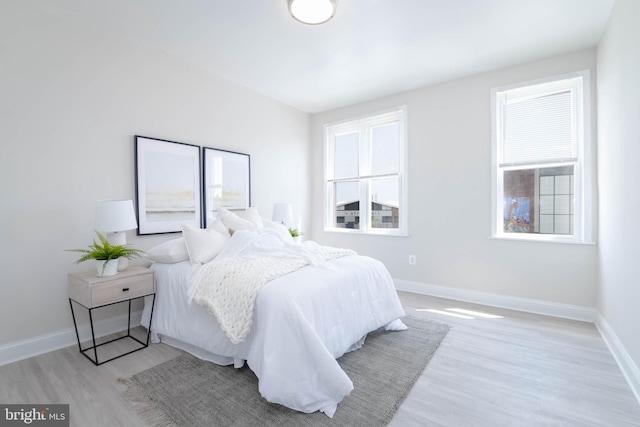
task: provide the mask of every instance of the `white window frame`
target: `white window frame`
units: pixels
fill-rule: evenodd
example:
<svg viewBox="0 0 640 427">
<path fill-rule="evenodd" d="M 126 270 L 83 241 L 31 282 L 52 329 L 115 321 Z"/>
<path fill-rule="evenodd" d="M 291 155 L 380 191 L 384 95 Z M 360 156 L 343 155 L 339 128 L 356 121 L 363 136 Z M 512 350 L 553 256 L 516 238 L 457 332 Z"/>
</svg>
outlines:
<svg viewBox="0 0 640 427">
<path fill-rule="evenodd" d="M 407 150 L 407 106 L 401 106 L 361 117 L 328 124 L 324 125 L 325 141 L 324 180 L 325 185 L 324 194 L 325 203 L 324 216 L 324 230 L 331 232 L 393 236 L 408 236 L 407 172 L 406 154 Z M 399 169 L 397 173 L 375 175 L 371 174 L 370 166 L 371 128 L 394 122 L 400 121 L 400 138 Z M 371 182 L 377 178 L 383 178 L 397 175 L 399 183 L 399 220 L 398 228 L 372 228 L 371 223 Z M 336 203 L 334 191 L 334 183 L 342 181 L 359 181 L 360 220 L 358 229 L 335 227 L 335 211 Z M 359 132 L 359 156 L 360 172 L 357 176 L 338 179 L 334 178 L 335 153 L 335 137 L 341 135 L 353 132 Z"/>
<path fill-rule="evenodd" d="M 491 237 L 501 239 L 566 243 L 593 244 L 592 225 L 592 151 L 591 128 L 591 104 L 590 97 L 591 87 L 589 70 L 584 70 L 551 77 L 494 88 L 491 90 L 492 138 L 492 214 Z M 502 142 L 502 119 L 501 115 L 502 107 L 499 94 L 509 90 L 567 79 L 577 78 L 582 77 L 582 123 L 577 125 L 577 158 L 569 162 L 546 163 L 534 162 L 509 166 L 501 165 Z M 504 213 L 503 199 L 504 195 L 503 178 L 503 171 L 513 170 L 560 166 L 565 166 L 569 164 L 574 165 L 574 226 L 572 235 L 525 233 L 504 233 Z"/>
</svg>

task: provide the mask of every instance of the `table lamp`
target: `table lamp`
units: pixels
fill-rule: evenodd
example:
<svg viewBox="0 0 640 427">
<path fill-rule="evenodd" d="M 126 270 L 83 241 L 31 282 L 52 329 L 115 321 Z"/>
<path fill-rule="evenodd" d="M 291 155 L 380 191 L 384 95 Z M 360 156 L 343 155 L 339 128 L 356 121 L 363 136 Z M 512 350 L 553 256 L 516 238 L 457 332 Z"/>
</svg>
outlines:
<svg viewBox="0 0 640 427">
<path fill-rule="evenodd" d="M 273 207 L 273 211 L 272 218 L 273 221 L 284 225 L 289 228 L 289 224 L 292 222 L 293 218 L 292 208 L 292 204 L 288 203 L 275 203 Z"/>
<path fill-rule="evenodd" d="M 106 232 L 105 236 L 111 245 L 122 245 L 126 244 L 126 231 L 137 228 L 137 223 L 133 207 L 133 200 L 101 200 L 96 202 L 95 221 L 95 230 L 102 232 Z M 121 257 L 118 261 L 118 271 L 122 271 L 128 269 L 128 259 Z"/>
</svg>

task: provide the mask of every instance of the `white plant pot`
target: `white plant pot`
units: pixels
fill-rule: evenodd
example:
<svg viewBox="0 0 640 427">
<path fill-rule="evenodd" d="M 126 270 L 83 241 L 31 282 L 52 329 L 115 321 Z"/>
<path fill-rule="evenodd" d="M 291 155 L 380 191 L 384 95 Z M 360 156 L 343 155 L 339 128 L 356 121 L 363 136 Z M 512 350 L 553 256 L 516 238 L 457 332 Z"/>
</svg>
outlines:
<svg viewBox="0 0 640 427">
<path fill-rule="evenodd" d="M 113 259 L 108 261 L 100 260 L 96 260 L 96 265 L 97 277 L 110 276 L 118 274 L 118 259 Z"/>
</svg>

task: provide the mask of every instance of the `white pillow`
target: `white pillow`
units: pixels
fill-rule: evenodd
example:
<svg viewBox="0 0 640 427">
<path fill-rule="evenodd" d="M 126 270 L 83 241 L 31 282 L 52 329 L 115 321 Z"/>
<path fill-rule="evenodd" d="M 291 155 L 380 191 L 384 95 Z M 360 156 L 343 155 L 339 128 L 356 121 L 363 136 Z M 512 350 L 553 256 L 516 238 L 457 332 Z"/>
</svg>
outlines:
<svg viewBox="0 0 640 427">
<path fill-rule="evenodd" d="M 231 234 L 230 230 L 225 226 L 221 219 L 219 217 L 215 219 L 213 223 L 207 226 L 207 230 L 214 230 L 224 235 L 226 235 L 230 236 Z"/>
<path fill-rule="evenodd" d="M 251 220 L 242 218 L 234 213 L 226 209 L 222 208 L 217 208 L 217 216 L 229 230 L 231 234 L 238 230 L 253 230 L 259 228 L 257 224 Z"/>
<path fill-rule="evenodd" d="M 260 215 L 258 209 L 254 207 L 250 207 L 248 209 L 237 212 L 237 216 L 243 219 L 247 220 L 251 222 L 255 225 L 257 229 L 261 229 L 264 227 L 263 220 Z"/>
<path fill-rule="evenodd" d="M 189 260 L 189 256 L 187 250 L 184 238 L 178 238 L 164 242 L 148 250 L 145 257 L 151 261 L 161 263 L 176 263 Z"/>
<path fill-rule="evenodd" d="M 208 229 L 199 229 L 187 224 L 182 224 L 182 229 L 190 262 L 193 264 L 203 264 L 208 262 L 217 256 L 230 238 L 229 232 L 219 232 L 215 222 Z"/>
<path fill-rule="evenodd" d="M 264 229 L 268 229 L 273 230 L 287 243 L 295 243 L 293 238 L 290 233 L 288 229 L 285 225 L 266 219 L 262 218 Z"/>
</svg>

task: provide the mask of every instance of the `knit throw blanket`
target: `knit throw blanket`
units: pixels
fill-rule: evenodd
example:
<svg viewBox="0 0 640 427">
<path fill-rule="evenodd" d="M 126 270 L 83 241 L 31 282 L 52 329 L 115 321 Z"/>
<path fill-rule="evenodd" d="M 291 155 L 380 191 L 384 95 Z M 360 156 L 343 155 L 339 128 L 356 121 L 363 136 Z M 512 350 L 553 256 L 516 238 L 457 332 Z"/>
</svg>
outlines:
<svg viewBox="0 0 640 427">
<path fill-rule="evenodd" d="M 251 329 L 255 300 L 261 288 L 270 281 L 295 271 L 311 263 L 309 257 L 292 255 L 264 255 L 260 254 L 227 258 L 203 265 L 197 283 L 193 297 L 193 301 L 206 308 L 208 312 L 216 318 L 222 330 L 233 344 L 238 344 L 244 341 Z M 349 255 L 356 255 L 352 250 L 317 246 L 314 251 L 315 258 L 325 261 Z"/>
</svg>

